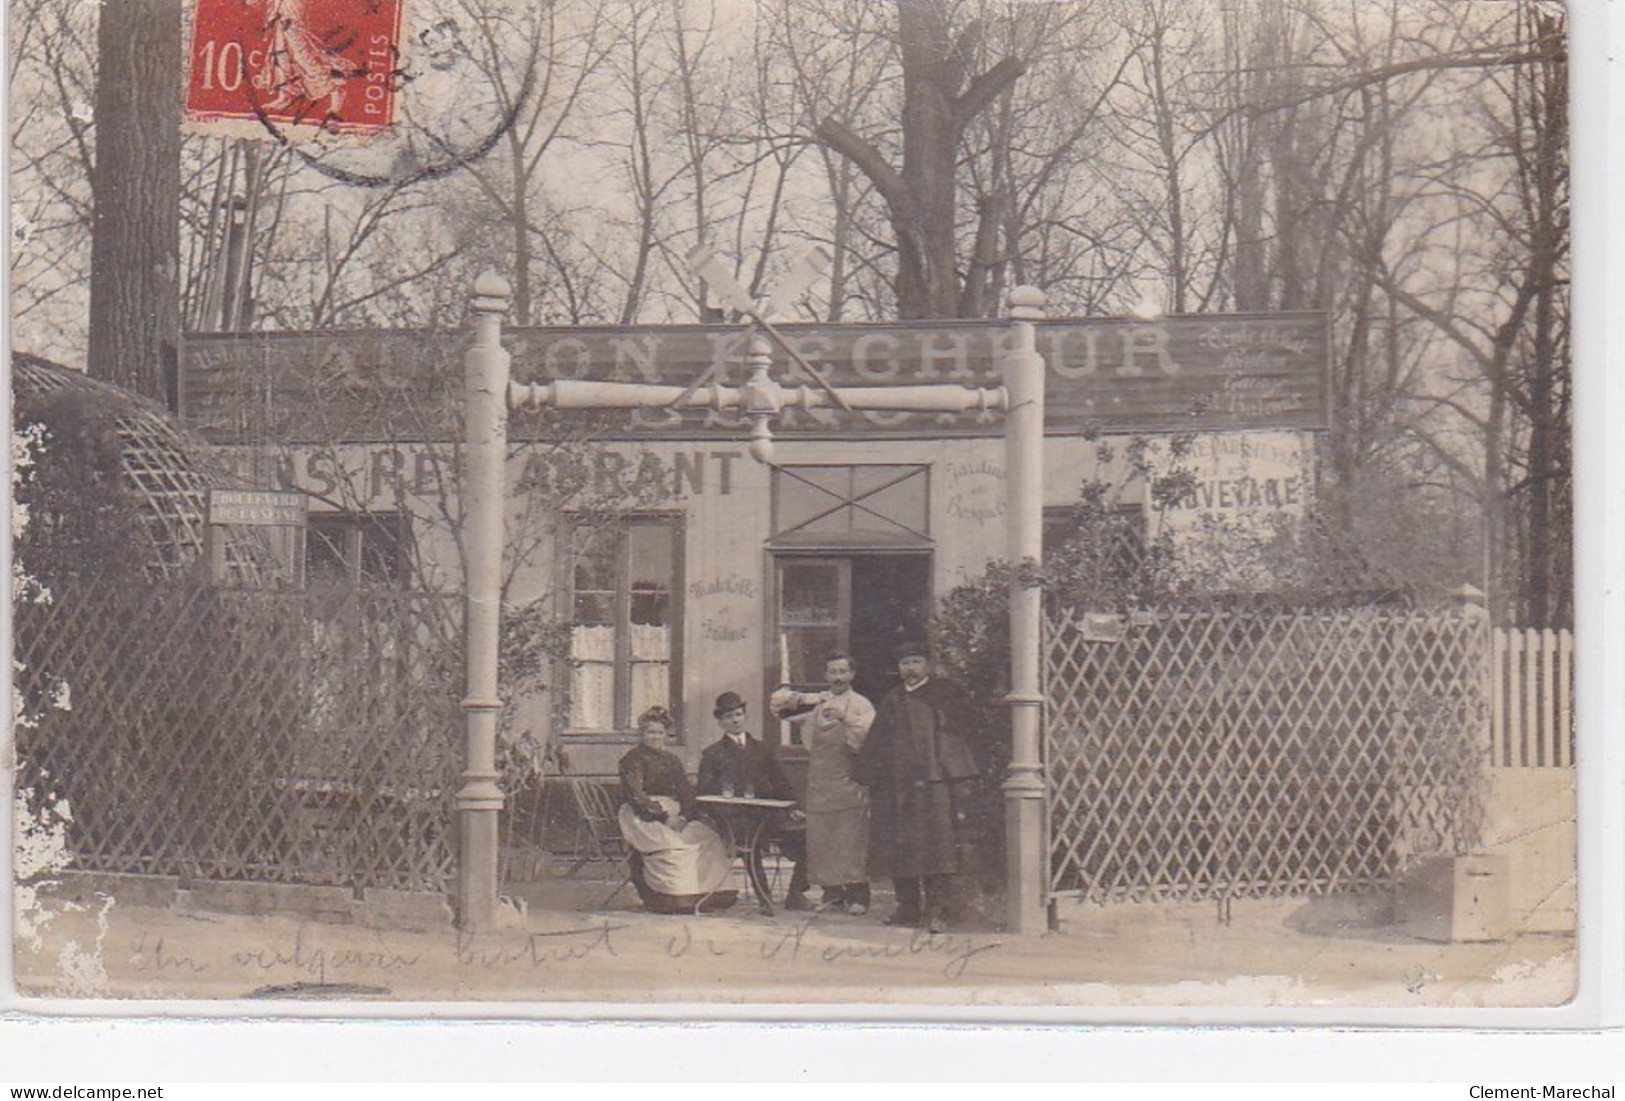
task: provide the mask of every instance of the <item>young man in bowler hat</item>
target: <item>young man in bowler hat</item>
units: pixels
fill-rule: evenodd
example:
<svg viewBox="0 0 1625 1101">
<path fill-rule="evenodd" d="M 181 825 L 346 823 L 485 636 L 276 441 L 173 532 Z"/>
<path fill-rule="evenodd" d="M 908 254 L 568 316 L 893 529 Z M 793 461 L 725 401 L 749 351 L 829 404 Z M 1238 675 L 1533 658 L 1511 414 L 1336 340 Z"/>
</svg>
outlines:
<svg viewBox="0 0 1625 1101">
<path fill-rule="evenodd" d="M 795 790 L 781 767 L 773 750 L 747 732 L 747 704 L 737 693 L 728 690 L 717 697 L 713 713 L 722 731 L 722 737 L 702 752 L 695 789 L 699 795 L 746 797 L 796 800 Z M 778 835 L 779 848 L 795 864 L 784 904 L 785 910 L 810 910 L 812 906 L 805 893 L 810 885 L 806 865 L 804 835 L 798 831 L 784 831 Z M 799 820 L 799 811 L 791 813 Z"/>
</svg>

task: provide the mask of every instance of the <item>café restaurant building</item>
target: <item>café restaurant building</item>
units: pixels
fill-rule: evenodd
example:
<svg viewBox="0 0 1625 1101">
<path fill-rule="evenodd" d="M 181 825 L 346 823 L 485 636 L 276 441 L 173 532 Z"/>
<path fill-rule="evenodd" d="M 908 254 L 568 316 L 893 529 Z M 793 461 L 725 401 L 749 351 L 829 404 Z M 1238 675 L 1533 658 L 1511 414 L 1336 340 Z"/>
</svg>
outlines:
<svg viewBox="0 0 1625 1101">
<path fill-rule="evenodd" d="M 505 606 L 567 622 L 569 660 L 519 706 L 518 734 L 564 745 L 576 771 L 609 772 L 634 737 L 635 716 L 652 703 L 669 706 L 680 720 L 678 751 L 692 767 L 715 733 L 710 704 L 728 689 L 750 701 L 753 729 L 787 747 L 794 736 L 764 715 L 766 696 L 778 683 L 817 684 L 826 651 L 849 650 L 859 665 L 858 690 L 877 697 L 891 684 L 890 646 L 923 628 L 938 598 L 1004 554 L 1007 487 L 1000 415 L 786 410 L 776 421 L 771 463 L 750 457 L 743 418 L 708 410 L 510 415 Z M 245 484 L 303 492 L 308 509 L 303 558 L 292 572 L 304 583 L 381 583 L 457 592 L 461 584 L 456 463 L 466 333 L 370 332 L 203 334 L 188 338 L 179 385 L 182 421 L 228 453 Z M 1327 331 L 1323 313 L 1040 321 L 1036 340 L 1047 369 L 1044 507 L 1063 515 L 1087 480 L 1105 480 L 1119 509 L 1197 551 L 1212 532 L 1303 510 L 1313 487 L 1313 433 L 1328 424 Z M 518 383 L 564 378 L 693 386 L 741 384 L 747 333 L 738 327 L 512 328 L 503 336 Z M 781 330 L 809 367 L 836 386 L 999 385 L 998 358 L 1009 328 L 997 322 L 935 322 L 860 326 L 788 325 Z M 1129 470 L 1119 437 L 1149 437 L 1155 463 L 1166 463 L 1170 437 L 1192 433 L 1196 491 L 1176 508 L 1153 511 L 1144 481 Z M 773 376 L 786 385 L 811 382 L 782 355 Z"/>
</svg>

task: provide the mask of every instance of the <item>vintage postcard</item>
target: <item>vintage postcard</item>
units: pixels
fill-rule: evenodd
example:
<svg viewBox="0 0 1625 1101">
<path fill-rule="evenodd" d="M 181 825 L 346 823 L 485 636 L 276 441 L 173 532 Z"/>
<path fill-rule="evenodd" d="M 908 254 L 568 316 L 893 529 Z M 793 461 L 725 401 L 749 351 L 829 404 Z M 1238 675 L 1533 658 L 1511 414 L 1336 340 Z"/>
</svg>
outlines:
<svg viewBox="0 0 1625 1101">
<path fill-rule="evenodd" d="M 1579 13 L 1547 1 L 977 3 L 940 0 L 191 0 L 161 3 L 14 0 L 10 8 L 12 501 L 11 975 L 17 1009 L 204 1004 L 194 1011 L 407 1013 L 426 1001 L 526 1013 L 663 1014 L 960 1015 L 1456 1023 L 1478 1012 L 1547 1010 L 1595 1020 L 1576 802 L 1595 728 L 1577 720 L 1569 57 Z"/>
</svg>

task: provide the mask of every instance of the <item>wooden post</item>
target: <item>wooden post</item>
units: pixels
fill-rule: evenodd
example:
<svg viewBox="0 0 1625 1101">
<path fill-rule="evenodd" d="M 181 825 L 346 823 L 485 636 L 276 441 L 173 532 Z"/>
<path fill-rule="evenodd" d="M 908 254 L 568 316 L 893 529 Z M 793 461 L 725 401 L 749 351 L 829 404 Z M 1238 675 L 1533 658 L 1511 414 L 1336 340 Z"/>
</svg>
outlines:
<svg viewBox="0 0 1625 1101">
<path fill-rule="evenodd" d="M 495 928 L 498 885 L 498 816 L 504 803 L 496 768 L 496 728 L 500 702 L 497 685 L 506 446 L 507 397 L 510 357 L 501 345 L 501 324 L 509 303 L 510 287 L 500 276 L 486 271 L 474 284 L 475 342 L 465 358 L 465 438 L 462 462 L 463 526 L 466 553 L 465 616 L 466 693 L 462 703 L 466 725 L 465 769 L 456 799 L 460 828 L 458 925 L 467 932 L 488 932 Z"/>
<path fill-rule="evenodd" d="M 1504 701 L 1507 688 L 1507 671 L 1509 667 L 1511 631 L 1505 628 L 1496 628 L 1491 631 L 1490 718 L 1490 762 L 1492 766 L 1504 766 L 1511 758 L 1508 737 L 1508 720 Z"/>
<path fill-rule="evenodd" d="M 1488 745 L 1487 765 L 1498 765 L 1502 746 L 1498 744 L 1500 737 L 1501 693 L 1500 674 L 1505 668 L 1498 644 L 1498 633 L 1492 627 L 1484 593 L 1470 584 L 1464 583 L 1451 593 L 1458 613 L 1466 620 L 1478 623 L 1483 632 L 1481 658 L 1481 689 L 1485 705 L 1481 737 Z"/>
<path fill-rule="evenodd" d="M 1570 631 L 1562 630 L 1558 632 L 1557 664 L 1555 673 L 1556 691 L 1555 714 L 1556 718 L 1554 764 L 1570 767 L 1574 766 L 1571 707 L 1570 695 L 1574 660 L 1573 636 Z"/>
<path fill-rule="evenodd" d="M 226 565 L 224 533 L 220 525 L 207 521 L 204 526 L 204 554 L 208 583 L 212 586 L 223 586 L 226 581 Z"/>
<path fill-rule="evenodd" d="M 1036 586 L 1012 585 L 1010 597 L 1011 676 L 1012 754 L 1005 781 L 1007 930 L 1015 934 L 1034 935 L 1046 933 L 1047 855 L 1044 851 L 1045 786 L 1040 749 L 1042 695 L 1040 681 L 1042 593 Z M 1041 318 L 1046 296 L 1034 287 L 1016 287 L 1009 293 L 1014 339 L 1002 365 L 1008 405 L 1005 423 L 1006 472 L 1009 501 L 1008 526 L 1008 558 L 1019 569 L 1042 562 L 1042 531 L 1045 362 L 1036 351 L 1034 321 Z"/>
</svg>

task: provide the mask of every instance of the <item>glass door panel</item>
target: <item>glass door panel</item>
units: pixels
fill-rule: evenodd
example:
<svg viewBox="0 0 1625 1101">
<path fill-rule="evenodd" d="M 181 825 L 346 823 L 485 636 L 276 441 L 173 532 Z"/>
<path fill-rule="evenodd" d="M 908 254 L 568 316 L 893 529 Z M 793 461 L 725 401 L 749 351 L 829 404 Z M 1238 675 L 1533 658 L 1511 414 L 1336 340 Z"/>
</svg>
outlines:
<svg viewBox="0 0 1625 1101">
<path fill-rule="evenodd" d="M 831 651 L 847 649 L 851 616 L 851 563 L 848 559 L 780 558 L 776 562 L 777 619 L 776 628 L 776 684 L 787 684 L 810 691 L 822 687 L 824 656 Z M 781 723 L 781 744 L 800 744 L 799 728 Z"/>
</svg>

